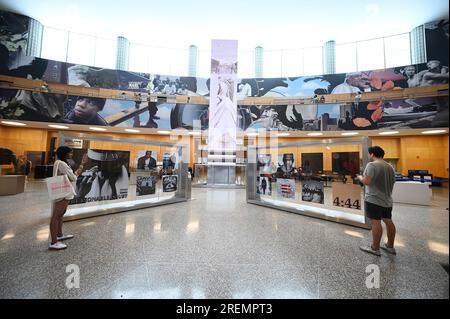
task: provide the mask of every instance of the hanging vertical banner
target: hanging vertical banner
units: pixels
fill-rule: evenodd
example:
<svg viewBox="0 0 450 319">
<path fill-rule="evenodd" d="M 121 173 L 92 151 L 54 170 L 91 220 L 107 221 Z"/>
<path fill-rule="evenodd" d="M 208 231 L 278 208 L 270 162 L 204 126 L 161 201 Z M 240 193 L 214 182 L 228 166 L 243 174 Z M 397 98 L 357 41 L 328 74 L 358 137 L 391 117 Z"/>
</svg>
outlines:
<svg viewBox="0 0 450 319">
<path fill-rule="evenodd" d="M 233 154 L 236 150 L 237 107 L 237 46 L 238 42 L 235 40 L 212 40 L 211 70 L 210 83 L 209 125 L 209 130 L 208 149 L 210 154 L 229 154 Z"/>
</svg>

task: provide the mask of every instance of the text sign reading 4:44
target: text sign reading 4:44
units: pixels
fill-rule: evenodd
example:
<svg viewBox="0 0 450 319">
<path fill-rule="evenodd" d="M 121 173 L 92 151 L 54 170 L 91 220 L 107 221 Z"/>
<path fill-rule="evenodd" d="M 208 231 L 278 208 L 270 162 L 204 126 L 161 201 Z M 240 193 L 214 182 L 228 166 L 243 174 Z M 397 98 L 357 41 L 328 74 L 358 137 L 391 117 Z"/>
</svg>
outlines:
<svg viewBox="0 0 450 319">
<path fill-rule="evenodd" d="M 333 200 L 333 205 L 335 206 L 348 208 L 352 209 L 356 209 L 361 210 L 361 193 L 362 189 L 359 185 L 353 184 L 347 184 L 336 182 L 332 184 Z"/>
<path fill-rule="evenodd" d="M 356 209 L 361 209 L 360 202 L 360 200 L 358 199 L 352 202 L 353 201 L 349 198 L 343 199 L 342 198 L 336 197 L 333 201 L 333 205 L 336 206 L 351 208 Z"/>
</svg>

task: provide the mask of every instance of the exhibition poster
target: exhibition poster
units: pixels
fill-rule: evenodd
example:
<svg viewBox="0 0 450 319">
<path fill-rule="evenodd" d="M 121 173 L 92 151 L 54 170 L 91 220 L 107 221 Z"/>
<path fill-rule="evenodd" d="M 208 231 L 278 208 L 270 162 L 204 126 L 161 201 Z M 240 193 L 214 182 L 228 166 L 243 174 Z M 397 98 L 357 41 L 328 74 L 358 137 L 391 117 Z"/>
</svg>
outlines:
<svg viewBox="0 0 450 319">
<path fill-rule="evenodd" d="M 148 170 L 155 169 L 157 165 L 157 153 L 154 151 L 150 151 L 140 150 L 138 153 L 136 168 L 140 170 Z"/>
<path fill-rule="evenodd" d="M 258 176 L 257 179 L 257 193 L 263 195 L 271 195 L 272 193 L 272 189 L 271 180 L 269 177 L 263 176 Z"/>
<path fill-rule="evenodd" d="M 315 180 L 306 180 L 302 182 L 302 201 L 310 202 L 315 203 L 324 204 L 324 189 L 323 182 Z"/>
<path fill-rule="evenodd" d="M 162 175 L 163 191 L 164 192 L 173 192 L 177 190 L 177 186 L 178 176 L 176 175 L 164 175 L 163 177 Z"/>
<path fill-rule="evenodd" d="M 277 178 L 277 194 L 280 196 L 287 198 L 295 198 L 295 180 L 293 179 L 289 179 Z"/>
<path fill-rule="evenodd" d="M 272 172 L 272 165 L 271 154 L 258 154 L 257 157 L 257 169 L 260 174 L 271 174 Z"/>
<path fill-rule="evenodd" d="M 167 170 L 168 169 L 175 169 L 177 166 L 177 158 L 176 153 L 164 153 L 163 158 L 163 169 Z"/>
<path fill-rule="evenodd" d="M 282 178 L 291 178 L 295 177 L 297 172 L 296 171 L 295 167 L 294 154 L 292 153 L 285 153 L 287 154 L 278 155 L 278 167 L 276 172 L 276 176 Z"/>
<path fill-rule="evenodd" d="M 83 157 L 87 157 L 87 163 L 85 164 L 81 173 L 78 177 L 76 183 L 76 196 L 71 200 L 69 204 L 75 204 L 108 200 L 121 199 L 128 197 L 128 189 L 129 177 L 128 173 L 129 167 L 130 152 L 126 151 L 100 150 L 94 149 L 73 149 L 73 159 L 68 164 L 76 171 L 79 167 Z"/>
<path fill-rule="evenodd" d="M 156 188 L 156 176 L 137 176 L 136 179 L 136 196 L 141 196 L 146 195 L 155 194 Z"/>
</svg>

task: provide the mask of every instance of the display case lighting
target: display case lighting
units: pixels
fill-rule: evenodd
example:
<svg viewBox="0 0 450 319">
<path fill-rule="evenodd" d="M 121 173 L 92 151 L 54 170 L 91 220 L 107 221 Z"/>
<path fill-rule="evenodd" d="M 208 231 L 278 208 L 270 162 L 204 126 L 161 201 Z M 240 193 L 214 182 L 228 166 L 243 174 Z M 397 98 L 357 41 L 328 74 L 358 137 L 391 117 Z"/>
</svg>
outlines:
<svg viewBox="0 0 450 319">
<path fill-rule="evenodd" d="M 140 131 L 141 130 L 133 129 L 125 129 L 126 132 L 135 133 L 139 133 Z"/>
<path fill-rule="evenodd" d="M 171 132 L 169 131 L 164 131 L 160 130 L 162 131 L 158 130 L 157 133 L 162 134 L 171 134 Z"/>
</svg>

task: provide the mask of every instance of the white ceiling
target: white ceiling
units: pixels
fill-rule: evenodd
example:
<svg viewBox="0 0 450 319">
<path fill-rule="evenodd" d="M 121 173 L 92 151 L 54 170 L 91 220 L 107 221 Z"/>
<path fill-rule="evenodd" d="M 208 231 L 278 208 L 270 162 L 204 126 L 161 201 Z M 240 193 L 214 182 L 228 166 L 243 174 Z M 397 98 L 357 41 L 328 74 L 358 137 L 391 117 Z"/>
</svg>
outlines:
<svg viewBox="0 0 450 319">
<path fill-rule="evenodd" d="M 121 35 L 126 37 L 132 42 L 150 44 L 163 47 L 184 48 L 191 44 L 196 44 L 201 49 L 209 49 L 211 39 L 239 39 L 239 50 L 250 50 L 259 44 L 267 49 L 284 48 L 297 48 L 322 45 L 326 41 L 333 39 L 340 43 L 408 32 L 415 26 L 442 18 L 448 18 L 449 8 L 448 0 L 322 0 L 318 1 L 290 0 L 271 1 L 259 0 L 230 0 L 224 1 L 186 0 L 137 0 L 121 1 L 99 0 L 0 0 L 0 8 L 29 16 L 39 21 L 45 25 L 82 33 L 111 38 Z"/>
</svg>

